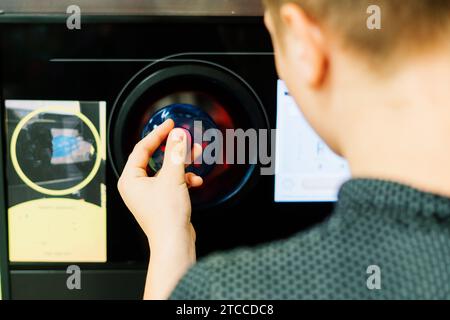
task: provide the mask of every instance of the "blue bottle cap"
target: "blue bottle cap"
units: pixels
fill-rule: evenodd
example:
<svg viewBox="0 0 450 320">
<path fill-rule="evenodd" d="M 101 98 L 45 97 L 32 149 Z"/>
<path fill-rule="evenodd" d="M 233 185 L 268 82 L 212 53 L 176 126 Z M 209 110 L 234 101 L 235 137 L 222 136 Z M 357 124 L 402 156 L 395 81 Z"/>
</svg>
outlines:
<svg viewBox="0 0 450 320">
<path fill-rule="evenodd" d="M 159 110 L 153 115 L 144 129 L 142 135 L 142 139 L 157 127 L 169 119 L 173 120 L 175 124 L 175 128 L 181 128 L 186 130 L 190 135 L 190 141 L 201 144 L 204 150 L 209 144 L 208 142 L 196 141 L 192 141 L 197 137 L 202 138 L 205 131 L 212 129 L 218 130 L 217 126 L 209 115 L 198 107 L 188 104 L 172 104 Z M 149 162 L 149 166 L 156 174 L 162 167 L 164 158 L 165 144 L 164 142 L 154 153 Z M 202 177 L 204 177 L 210 173 L 214 167 L 214 164 L 205 164 L 202 158 L 201 164 L 191 164 L 186 170 L 186 172 L 191 172 Z"/>
</svg>

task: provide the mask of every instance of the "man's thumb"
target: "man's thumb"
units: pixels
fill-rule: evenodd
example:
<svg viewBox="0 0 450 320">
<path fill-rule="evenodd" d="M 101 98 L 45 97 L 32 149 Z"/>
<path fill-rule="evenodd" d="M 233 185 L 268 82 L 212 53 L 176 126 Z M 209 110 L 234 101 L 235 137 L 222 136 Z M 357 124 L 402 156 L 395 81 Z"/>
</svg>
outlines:
<svg viewBox="0 0 450 320">
<path fill-rule="evenodd" d="M 166 149 L 165 152 L 163 165 L 161 170 L 161 174 L 168 176 L 172 179 L 175 179 L 177 183 L 185 183 L 185 164 L 187 164 L 188 154 L 188 133 L 184 129 L 176 128 L 170 132 L 166 145 Z"/>
</svg>

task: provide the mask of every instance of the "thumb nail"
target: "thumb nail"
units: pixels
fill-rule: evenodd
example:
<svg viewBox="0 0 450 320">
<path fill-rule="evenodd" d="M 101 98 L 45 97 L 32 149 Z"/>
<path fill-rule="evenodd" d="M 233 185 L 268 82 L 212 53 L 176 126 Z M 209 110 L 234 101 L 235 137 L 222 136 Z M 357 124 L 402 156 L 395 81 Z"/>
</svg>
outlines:
<svg viewBox="0 0 450 320">
<path fill-rule="evenodd" d="M 172 141 L 177 142 L 182 142 L 184 140 L 185 134 L 182 129 L 174 129 L 171 134 L 171 137 Z"/>
</svg>

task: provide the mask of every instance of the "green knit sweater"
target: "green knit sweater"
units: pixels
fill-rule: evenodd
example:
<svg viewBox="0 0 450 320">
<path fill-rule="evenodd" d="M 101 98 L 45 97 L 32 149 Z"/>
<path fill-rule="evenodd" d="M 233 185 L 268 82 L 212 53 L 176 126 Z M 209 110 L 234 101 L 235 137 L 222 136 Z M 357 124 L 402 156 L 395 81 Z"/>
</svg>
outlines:
<svg viewBox="0 0 450 320">
<path fill-rule="evenodd" d="M 171 299 L 394 299 L 450 299 L 450 199 L 427 193 L 399 184 L 385 181 L 360 179 L 348 182 L 341 188 L 338 205 L 330 219 L 321 225 L 306 232 L 299 233 L 289 239 L 260 246 L 256 248 L 246 248 L 217 254 L 202 260 L 192 268 L 180 282 L 172 294 Z"/>
</svg>

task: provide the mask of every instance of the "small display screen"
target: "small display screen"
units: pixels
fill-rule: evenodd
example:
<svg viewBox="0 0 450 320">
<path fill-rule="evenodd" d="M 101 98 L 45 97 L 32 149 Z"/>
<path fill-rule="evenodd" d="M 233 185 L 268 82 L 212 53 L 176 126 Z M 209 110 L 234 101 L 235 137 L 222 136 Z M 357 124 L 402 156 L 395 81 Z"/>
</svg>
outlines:
<svg viewBox="0 0 450 320">
<path fill-rule="evenodd" d="M 284 82 L 280 80 L 278 81 L 276 163 L 275 188 L 275 202 L 333 202 L 337 200 L 338 192 L 342 184 L 350 178 L 350 172 L 347 162 L 342 158 L 336 155 L 320 138 L 307 122 L 301 111 L 290 94 Z"/>
<path fill-rule="evenodd" d="M 7 168 L 9 259 L 13 262 L 103 262 L 107 261 L 106 224 L 106 175 L 105 171 L 106 151 L 106 102 L 19 100 L 5 100 L 8 155 Z"/>
</svg>

